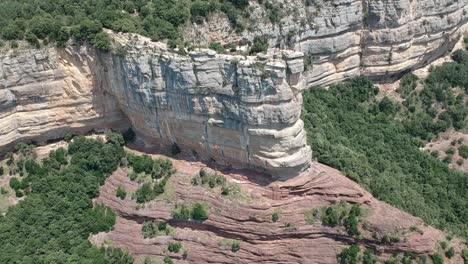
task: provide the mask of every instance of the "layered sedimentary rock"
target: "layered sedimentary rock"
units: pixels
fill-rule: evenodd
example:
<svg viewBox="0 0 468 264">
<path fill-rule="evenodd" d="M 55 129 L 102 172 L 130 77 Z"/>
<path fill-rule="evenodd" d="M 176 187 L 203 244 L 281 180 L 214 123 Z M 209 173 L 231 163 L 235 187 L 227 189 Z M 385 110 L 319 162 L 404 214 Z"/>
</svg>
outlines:
<svg viewBox="0 0 468 264">
<path fill-rule="evenodd" d="M 126 113 L 136 130 L 146 138 L 169 144 L 174 143 L 204 159 L 213 159 L 217 161 L 250 166 L 278 176 L 295 175 L 308 167 L 312 152 L 306 143 L 306 137 L 300 117 L 302 100 L 301 91 L 306 87 L 302 76 L 303 68 L 303 53 L 282 51 L 275 56 L 253 57 L 219 55 L 210 50 L 198 50 L 185 55 L 179 55 L 166 49 L 164 45 L 150 42 L 143 38 L 122 37 L 117 40 L 128 48 L 126 56 L 122 57 L 109 54 L 100 54 L 98 58 L 105 69 L 106 89 L 116 97 L 121 109 Z"/>
<path fill-rule="evenodd" d="M 251 57 L 219 55 L 209 50 L 200 50 L 183 56 L 167 50 L 164 44 L 152 43 L 145 38 L 119 35 L 115 39 L 128 48 L 126 56 L 120 56 L 110 53 L 100 53 L 83 45 L 71 45 L 65 49 L 23 50 L 17 56 L 11 53 L 0 57 L 0 124 L 0 147 L 12 144 L 24 139 L 41 140 L 59 137 L 74 129 L 82 132 L 101 127 L 133 126 L 137 132 L 147 140 L 166 145 L 177 144 L 184 150 L 191 151 L 198 157 L 263 170 L 275 176 L 296 175 L 308 167 L 312 152 L 306 144 L 306 137 L 300 117 L 302 100 L 301 91 L 306 87 L 303 78 L 303 54 L 294 52 L 283 52 L 275 56 Z"/>
<path fill-rule="evenodd" d="M 397 77 L 406 72 L 428 63 L 450 50 L 461 35 L 463 26 L 468 18 L 468 8 L 467 1 L 442 0 L 431 1 L 423 0 L 385 0 L 335 0 L 331 1 L 317 0 L 276 0 L 268 2 L 281 11 L 274 13 L 266 5 L 251 1 L 248 9 L 249 17 L 246 22 L 249 29 L 239 34 L 231 26 L 228 19 L 223 15 L 216 15 L 205 24 L 187 28 L 185 34 L 195 42 L 207 44 L 218 41 L 224 44 L 235 44 L 251 42 L 258 36 L 267 37 L 271 50 L 288 48 L 306 53 L 306 79 L 309 86 L 330 84 L 362 74 L 381 81 L 387 77 Z M 278 22 L 272 23 L 268 16 L 279 18 Z"/>
<path fill-rule="evenodd" d="M 20 140 L 42 142 L 59 137 L 63 137 L 67 132 L 86 132 L 91 129 L 95 129 L 107 127 L 118 127 L 126 122 L 123 114 L 115 104 L 112 98 L 104 94 L 104 90 L 97 84 L 90 69 L 65 52 L 50 48 L 46 48 L 39 50 L 29 50 L 12 51 L 0 55 L 0 153 L 3 153 Z"/>
</svg>

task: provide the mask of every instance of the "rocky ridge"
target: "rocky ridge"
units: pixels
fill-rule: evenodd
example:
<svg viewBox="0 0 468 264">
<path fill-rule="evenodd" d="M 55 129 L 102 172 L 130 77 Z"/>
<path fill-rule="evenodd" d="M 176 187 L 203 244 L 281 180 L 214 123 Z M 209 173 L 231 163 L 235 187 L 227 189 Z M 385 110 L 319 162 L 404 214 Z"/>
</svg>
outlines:
<svg viewBox="0 0 468 264">
<path fill-rule="evenodd" d="M 168 49 L 164 44 L 151 42 L 141 36 L 115 34 L 115 40 L 128 48 L 125 56 L 98 52 L 85 45 L 70 45 L 65 49 L 46 48 L 41 50 L 26 50 L 19 54 L 7 53 L 0 60 L 0 90 L 4 95 L 1 107 L 3 116 L 0 120 L 4 125 L 1 131 L 0 146 L 7 146 L 20 139 L 33 139 L 38 141 L 61 137 L 70 131 L 95 129 L 101 127 L 133 126 L 136 131 L 150 143 L 170 145 L 175 144 L 192 153 L 196 158 L 213 159 L 220 163 L 251 167 L 278 176 L 293 176 L 308 168 L 311 154 L 300 117 L 302 101 L 301 91 L 306 87 L 303 78 L 303 58 L 301 53 L 285 51 L 275 56 L 246 57 L 242 56 L 219 55 L 210 50 L 198 50 L 186 55 L 180 55 Z"/>
<path fill-rule="evenodd" d="M 225 15 L 219 14 L 214 16 L 201 25 L 191 25 L 185 29 L 184 37 L 195 43 L 207 45 L 212 42 L 237 45 L 252 42 L 258 36 L 267 38 L 271 52 L 281 49 L 290 49 L 302 52 L 306 55 L 307 62 L 305 76 L 308 86 L 321 85 L 328 85 L 360 75 L 365 75 L 380 81 L 400 76 L 404 73 L 422 66 L 436 59 L 451 49 L 462 34 L 468 17 L 468 6 L 466 1 L 440 0 L 433 1 L 419 0 L 384 1 L 378 0 L 335 0 L 331 1 L 319 0 L 274 0 L 268 6 L 264 2 L 251 1 L 247 11 L 249 15 L 246 24 L 247 29 L 238 34 Z M 269 15 L 274 15 L 279 21 L 270 20 Z M 272 13 L 272 7 L 278 9 L 278 13 Z"/>
<path fill-rule="evenodd" d="M 107 180 L 95 202 L 104 204 L 118 212 L 119 216 L 114 230 L 108 233 L 101 233 L 90 238 L 91 242 L 101 245 L 109 242 L 130 252 L 141 262 L 145 257 L 161 258 L 167 255 L 181 263 L 336 263 L 339 252 L 344 248 L 356 243 L 364 250 L 370 248 L 375 250 L 380 260 L 386 259 L 395 254 L 411 253 L 417 255 L 432 255 L 437 249 L 439 241 L 444 240 L 446 236 L 440 231 L 425 225 L 421 219 L 413 217 L 377 200 L 353 182 L 335 170 L 320 164 L 312 164 L 312 170 L 287 181 L 277 182 L 265 179 L 261 181 L 257 175 L 251 175 L 230 170 L 220 170 L 229 181 L 240 185 L 242 190 L 246 195 L 241 198 L 222 196 L 218 191 L 198 186 L 192 186 L 190 180 L 205 164 L 180 160 L 173 160 L 178 172 L 169 180 L 174 192 L 169 199 L 162 197 L 143 206 L 139 205 L 131 198 L 131 194 L 137 190 L 139 184 L 127 178 L 128 169 L 119 169 Z M 331 227 L 323 225 L 318 221 L 314 223 L 307 222 L 304 214 L 314 208 L 319 208 L 341 201 L 360 204 L 366 212 L 361 225 L 362 238 L 355 240 L 344 231 L 343 227 Z M 190 221 L 173 219 L 172 211 L 176 203 L 204 202 L 210 206 L 208 221 Z M 165 221 L 175 228 L 174 235 L 151 238 L 144 238 L 141 231 L 143 222 L 148 220 Z M 180 254 L 167 252 L 168 244 L 175 241 L 181 242 L 183 249 L 189 251 L 187 259 Z M 381 236 L 385 234 L 399 237 L 399 242 L 385 245 L 375 235 Z M 234 253 L 226 244 L 231 239 L 240 240 L 240 250 Z M 125 188 L 129 194 L 123 201 L 115 195 L 118 186 Z M 452 244 L 458 253 L 462 248 L 458 240 L 452 240 Z M 445 263 L 458 263 L 463 260 L 458 256 Z M 272 221 L 272 216 L 276 211 L 279 215 L 279 222 Z"/>
</svg>

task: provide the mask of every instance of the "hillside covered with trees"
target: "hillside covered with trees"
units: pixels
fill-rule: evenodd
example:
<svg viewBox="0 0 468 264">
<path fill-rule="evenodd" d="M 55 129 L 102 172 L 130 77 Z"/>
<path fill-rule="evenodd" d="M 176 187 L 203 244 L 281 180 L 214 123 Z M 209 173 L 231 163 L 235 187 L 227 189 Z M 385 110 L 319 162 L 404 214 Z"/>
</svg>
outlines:
<svg viewBox="0 0 468 264">
<path fill-rule="evenodd" d="M 122 0 L 90 0 L 84 1 L 62 0 L 6 0 L 0 2 L 0 36 L 6 40 L 25 40 L 38 47 L 46 45 L 50 42 L 56 42 L 59 47 L 64 45 L 67 40 L 71 37 L 79 41 L 89 41 L 94 47 L 104 50 L 110 50 L 110 39 L 101 28 L 106 28 L 121 32 L 131 32 L 150 37 L 153 40 L 170 40 L 172 45 L 176 45 L 183 39 L 178 29 L 186 22 L 200 23 L 208 16 L 215 11 L 225 13 L 235 28 L 241 29 L 242 25 L 239 21 L 242 16 L 246 14 L 243 10 L 248 4 L 248 0 L 228 0 L 224 1 L 218 0 L 205 1 L 201 0 L 194 1 L 186 0 L 140 0 L 136 1 Z"/>
<path fill-rule="evenodd" d="M 88 139 L 84 137 L 77 137 L 70 143 L 68 151 L 62 148 L 51 152 L 48 158 L 40 164 L 35 161 L 30 148 L 21 148 L 16 159 L 11 160 L 10 166 L 17 166 L 22 179 L 10 182 L 11 187 L 16 189 L 17 196 L 27 195 L 17 206 L 10 207 L 5 216 L 0 216 L 0 263 L 111 263 L 120 264 L 133 263 L 133 258 L 119 249 L 109 248 L 97 248 L 88 241 L 88 236 L 103 231 L 108 231 L 112 229 L 116 219 L 116 215 L 112 210 L 101 205 L 93 206 L 91 199 L 98 195 L 99 188 L 110 174 L 116 169 L 125 153 L 122 146 L 123 138 L 118 134 L 111 134 L 107 144 L 100 140 Z"/>
<path fill-rule="evenodd" d="M 468 175 L 449 169 L 448 165 L 430 153 L 419 150 L 428 140 L 436 139 L 438 134 L 449 129 L 465 131 L 467 126 L 468 56 L 467 51 L 457 51 L 453 56 L 455 61 L 433 69 L 427 79 L 419 81 L 415 75 L 404 76 L 398 91 L 404 100 L 401 104 L 387 97 L 380 99 L 376 97 L 378 90 L 369 80 L 364 77 L 333 86 L 329 90 L 313 88 L 304 93 L 304 107 L 303 118 L 307 128 L 309 142 L 314 152 L 315 159 L 340 170 L 369 190 L 376 197 L 423 219 L 428 223 L 450 231 L 465 238 L 468 234 L 468 199 L 466 191 L 468 187 Z"/>
</svg>

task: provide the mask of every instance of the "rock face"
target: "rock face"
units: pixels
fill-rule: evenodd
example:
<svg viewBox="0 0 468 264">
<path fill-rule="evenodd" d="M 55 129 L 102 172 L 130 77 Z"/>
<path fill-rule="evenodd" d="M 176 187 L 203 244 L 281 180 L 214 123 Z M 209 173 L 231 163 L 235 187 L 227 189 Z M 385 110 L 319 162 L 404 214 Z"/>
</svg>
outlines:
<svg viewBox="0 0 468 264">
<path fill-rule="evenodd" d="M 107 180 L 95 202 L 106 205 L 118 213 L 117 221 L 113 231 L 90 237 L 93 243 L 100 244 L 110 241 L 116 246 L 130 252 L 140 264 L 145 257 L 162 258 L 167 255 L 180 263 L 321 263 L 325 264 L 338 263 L 337 256 L 343 248 L 356 244 L 360 246 L 362 252 L 368 249 L 374 249 L 381 264 L 394 254 L 410 253 L 416 255 L 432 255 L 441 241 L 445 239 L 444 233 L 424 224 L 421 219 L 411 216 L 374 198 L 356 184 L 335 170 L 320 164 L 313 164 L 311 170 L 287 181 L 271 181 L 265 184 L 258 184 L 244 175 L 224 174 L 228 181 L 238 183 L 244 195 L 229 197 L 221 195 L 221 191 L 193 185 L 189 182 L 200 169 L 203 164 L 174 159 L 177 172 L 169 181 L 175 191 L 170 198 L 162 197 L 140 206 L 129 196 L 123 200 L 116 196 L 116 190 L 120 186 L 133 194 L 140 185 L 127 177 L 128 169 L 119 169 Z M 366 213 L 362 220 L 364 224 L 359 227 L 362 236 L 357 242 L 352 236 L 348 235 L 342 226 L 332 227 L 322 225 L 320 220 L 308 221 L 305 216 L 306 212 L 341 201 L 360 204 Z M 172 212 L 175 204 L 203 202 L 210 206 L 208 219 L 204 221 L 185 221 L 172 218 Z M 151 220 L 168 222 L 174 229 L 174 235 L 144 238 L 141 230 L 144 221 Z M 463 263 L 460 254 L 462 245 L 458 239 L 451 242 L 457 253 L 453 259 L 446 259 L 445 263 Z M 167 252 L 167 245 L 172 242 L 181 242 L 183 249 L 179 254 Z M 229 238 L 241 240 L 239 251 L 233 252 L 227 243 Z M 382 242 L 380 238 L 385 235 L 399 236 L 400 241 L 392 244 Z M 279 216 L 278 221 L 272 221 L 272 215 L 276 212 Z M 187 258 L 181 256 L 186 249 L 189 253 Z"/>
<path fill-rule="evenodd" d="M 122 124 L 126 124 L 125 118 L 110 96 L 106 95 L 94 78 L 90 68 L 63 50 L 59 51 L 52 48 L 46 48 L 39 50 L 24 50 L 17 52 L 11 52 L 0 55 L 0 152 L 4 152 L 19 140 L 31 140 L 42 142 L 62 136 L 71 131 L 83 133 L 91 129 L 98 129 L 104 127 L 118 127 Z"/>
<path fill-rule="evenodd" d="M 201 157 L 247 165 L 263 170 L 275 175 L 295 175 L 309 165 L 311 150 L 306 144 L 306 137 L 300 117 L 302 100 L 301 91 L 306 87 L 302 77 L 303 65 L 303 54 L 293 52 L 283 52 L 278 57 L 250 57 L 219 55 L 209 50 L 200 50 L 183 56 L 168 52 L 165 48 L 149 42 L 146 47 L 143 40 L 133 40 L 125 45 L 131 47 L 124 59 L 111 55 L 102 55 L 101 60 L 107 71 L 109 83 L 108 90 L 117 97 L 119 104 L 137 130 L 147 138 L 169 143 L 175 142 L 184 149 L 189 149 Z"/>
<path fill-rule="evenodd" d="M 364 1 L 358 0 L 277 0 L 268 2 L 279 9 L 279 13 L 272 13 L 271 9 L 252 0 L 248 8 L 249 18 L 247 22 L 248 30 L 238 34 L 231 27 L 227 18 L 223 15 L 217 15 L 202 25 L 188 27 L 183 35 L 189 37 L 193 42 L 206 44 L 219 41 L 224 44 L 251 41 L 258 36 L 267 37 L 271 48 L 291 49 L 305 53 L 307 62 L 305 76 L 309 86 L 335 83 L 362 74 L 380 80 L 393 76 L 397 77 L 408 71 L 419 67 L 437 58 L 453 47 L 462 32 L 461 27 L 466 23 L 468 16 L 467 1 L 441 0 L 430 1 L 426 0 L 368 0 Z M 268 19 L 269 15 L 281 19 L 277 22 L 273 23 Z"/>
<path fill-rule="evenodd" d="M 303 54 L 294 52 L 283 52 L 277 56 L 251 57 L 219 55 L 209 50 L 200 50 L 183 56 L 168 51 L 164 45 L 130 37 L 119 35 L 116 40 L 130 48 L 125 56 L 120 57 L 109 53 L 103 54 L 83 46 L 71 46 L 64 50 L 47 49 L 36 51 L 29 50 L 16 57 L 9 55 L 3 56 L 1 62 L 3 77 L 0 81 L 0 91 L 4 94 L 0 122 L 5 124 L 0 131 L 2 135 L 0 145 L 8 145 L 18 139 L 39 137 L 46 138 L 56 129 L 62 137 L 69 127 L 85 127 L 89 129 L 119 123 L 124 119 L 119 109 L 123 112 L 137 132 L 149 141 L 169 145 L 175 143 L 185 150 L 189 150 L 201 158 L 263 170 L 275 176 L 293 176 L 309 167 L 311 152 L 300 117 L 302 100 L 301 91 L 306 87 L 303 78 Z"/>
</svg>

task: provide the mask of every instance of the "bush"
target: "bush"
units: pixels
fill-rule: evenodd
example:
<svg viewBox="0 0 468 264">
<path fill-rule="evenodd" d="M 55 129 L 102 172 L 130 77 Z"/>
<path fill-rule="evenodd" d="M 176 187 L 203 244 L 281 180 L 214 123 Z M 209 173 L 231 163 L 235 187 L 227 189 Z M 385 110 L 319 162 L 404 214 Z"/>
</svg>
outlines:
<svg viewBox="0 0 468 264">
<path fill-rule="evenodd" d="M 111 231 L 116 221 L 116 216 L 115 212 L 111 209 L 103 205 L 97 205 L 97 206 L 88 211 L 88 225 L 90 229 L 91 233 L 96 234 L 100 232 L 104 232 Z"/>
<path fill-rule="evenodd" d="M 116 196 L 120 198 L 122 200 L 124 200 L 126 198 L 127 194 L 126 190 L 121 186 L 118 186 L 116 193 Z"/>
<path fill-rule="evenodd" d="M 272 221 L 275 222 L 277 222 L 279 219 L 279 214 L 280 213 L 276 212 L 274 213 L 273 213 L 272 217 Z"/>
<path fill-rule="evenodd" d="M 208 211 L 208 206 L 200 203 L 196 203 L 192 205 L 180 204 L 176 205 L 172 214 L 173 218 L 177 219 L 181 219 L 190 220 L 188 219 L 200 220 L 202 221 L 208 219 L 209 212 Z"/>
<path fill-rule="evenodd" d="M 335 208 L 331 207 L 328 207 L 325 212 L 325 214 L 323 218 L 322 219 L 323 224 L 333 227 L 337 226 L 339 223 L 339 217 L 337 212 Z"/>
<path fill-rule="evenodd" d="M 172 242 L 170 243 L 169 243 L 168 247 L 168 251 L 171 252 L 175 253 L 179 253 L 179 252 L 182 247 L 181 243 L 179 242 Z"/>
<path fill-rule="evenodd" d="M 467 145 L 463 145 L 459 147 L 458 152 L 459 150 L 459 155 L 465 159 L 467 159 L 468 157 L 468 147 Z"/>
<path fill-rule="evenodd" d="M 90 42 L 93 47 L 99 50 L 106 52 L 110 51 L 111 47 L 111 42 L 110 38 L 108 34 L 104 32 L 100 32 L 98 33 L 92 37 Z"/>
<path fill-rule="evenodd" d="M 231 251 L 234 252 L 236 252 L 240 250 L 240 241 L 236 240 L 235 240 L 233 241 L 232 242 L 231 247 Z"/>
<path fill-rule="evenodd" d="M 4 168 L 1 164 L 0 166 L 0 176 L 3 176 L 4 174 Z"/>
<path fill-rule="evenodd" d="M 165 256 L 163 261 L 164 263 L 165 264 L 174 264 L 174 262 L 169 256 Z"/>
<path fill-rule="evenodd" d="M 447 241 L 442 241 L 438 244 L 440 244 L 440 246 L 443 250 L 447 249 L 448 245 Z"/>
<path fill-rule="evenodd" d="M 436 254 L 432 256 L 433 264 L 443 264 L 444 262 L 444 261 L 443 257 L 439 254 Z"/>
<path fill-rule="evenodd" d="M 367 249 L 366 249 L 364 253 L 363 258 L 362 260 L 363 264 L 373 264 L 377 263 L 377 257 L 375 255 L 373 250 Z"/>
<path fill-rule="evenodd" d="M 199 203 L 195 203 L 193 206 L 192 217 L 193 219 L 198 220 L 204 220 L 208 219 L 208 211 L 207 207 L 202 204 Z"/>
<path fill-rule="evenodd" d="M 455 256 L 455 251 L 453 247 L 451 247 L 445 252 L 445 256 L 450 259 Z"/>
<path fill-rule="evenodd" d="M 10 179 L 9 184 L 9 185 L 13 190 L 18 191 L 21 187 L 21 182 L 17 179 L 19 178 L 14 177 Z"/>
<path fill-rule="evenodd" d="M 259 53 L 266 52 L 268 48 L 268 43 L 266 38 L 258 37 L 257 36 L 254 40 L 253 44 L 250 49 L 249 52 L 250 55 L 253 55 Z"/>
<path fill-rule="evenodd" d="M 216 51 L 219 54 L 226 52 L 225 51 L 224 47 L 220 44 L 222 43 L 216 42 L 212 42 L 211 44 L 210 42 L 209 49 Z"/>
<path fill-rule="evenodd" d="M 360 253 L 360 249 L 359 246 L 355 245 L 353 245 L 349 248 L 345 249 L 344 248 L 341 252 L 338 256 L 338 257 L 340 264 L 357 264 L 358 262 L 358 254 Z"/>
</svg>

